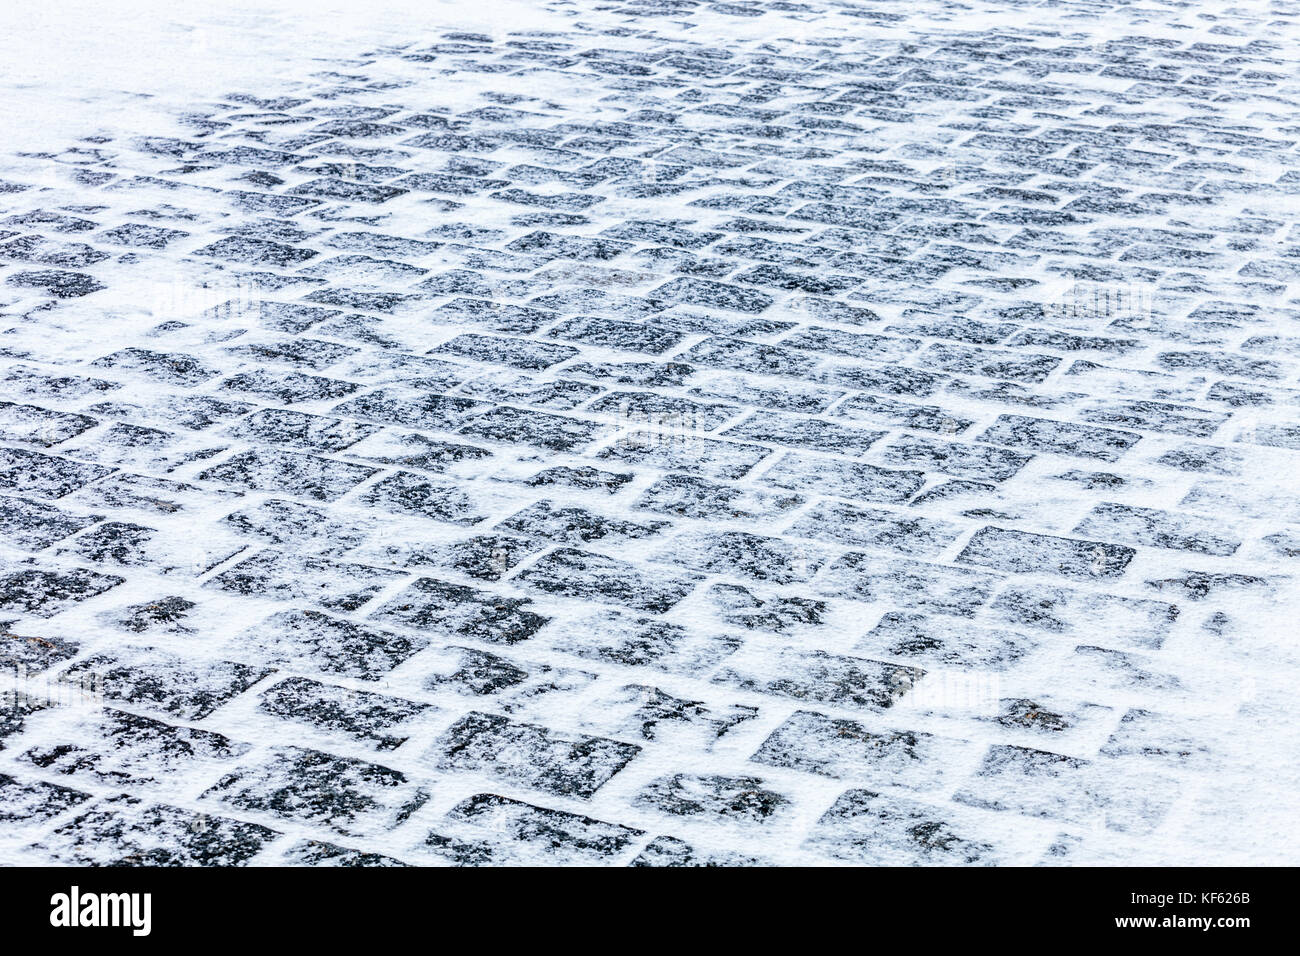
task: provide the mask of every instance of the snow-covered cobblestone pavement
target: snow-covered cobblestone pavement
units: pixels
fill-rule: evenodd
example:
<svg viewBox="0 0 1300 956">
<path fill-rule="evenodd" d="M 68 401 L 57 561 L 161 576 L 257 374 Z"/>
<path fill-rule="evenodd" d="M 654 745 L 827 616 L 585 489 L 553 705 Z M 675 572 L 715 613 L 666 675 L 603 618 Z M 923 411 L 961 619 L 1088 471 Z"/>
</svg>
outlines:
<svg viewBox="0 0 1300 956">
<path fill-rule="evenodd" d="M 0 863 L 339 864 L 1227 864 L 1297 862 L 1300 482 L 1300 5 L 1168 3 L 580 1 L 547 6 L 548 27 L 463 28 L 445 6 L 432 27 L 194 99 L 88 125 L 54 149 L 0 148 Z"/>
</svg>

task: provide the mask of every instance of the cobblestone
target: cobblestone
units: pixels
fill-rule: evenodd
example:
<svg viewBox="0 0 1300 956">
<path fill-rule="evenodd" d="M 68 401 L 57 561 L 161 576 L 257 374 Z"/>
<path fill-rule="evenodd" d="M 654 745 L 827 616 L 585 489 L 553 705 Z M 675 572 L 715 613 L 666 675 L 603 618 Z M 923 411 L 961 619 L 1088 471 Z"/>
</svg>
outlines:
<svg viewBox="0 0 1300 956">
<path fill-rule="evenodd" d="M 958 13 L 944 3 L 619 1 L 536 4 L 556 29 L 426 27 L 333 66 L 217 90 L 171 115 L 146 97 L 70 155 L 5 148 L 0 169 L 0 863 L 223 865 L 1071 865 L 1294 863 L 1294 627 L 1300 547 L 1300 286 L 1295 8 L 973 0 Z"/>
</svg>

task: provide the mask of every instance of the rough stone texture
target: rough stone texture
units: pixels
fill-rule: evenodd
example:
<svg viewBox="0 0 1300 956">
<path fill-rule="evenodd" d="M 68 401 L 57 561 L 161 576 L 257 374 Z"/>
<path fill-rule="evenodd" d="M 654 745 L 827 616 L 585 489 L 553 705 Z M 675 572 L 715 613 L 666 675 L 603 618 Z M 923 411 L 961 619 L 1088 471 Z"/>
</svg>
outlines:
<svg viewBox="0 0 1300 956">
<path fill-rule="evenodd" d="M 0 149 L 0 863 L 239 865 L 1295 864 L 1300 513 L 1300 9 L 1285 2 L 1210 11 L 1203 5 L 1048 2 L 611 0 L 535 6 L 553 29 L 439 27 L 277 80 L 210 95 L 127 133 L 86 130 L 51 152 Z"/>
</svg>

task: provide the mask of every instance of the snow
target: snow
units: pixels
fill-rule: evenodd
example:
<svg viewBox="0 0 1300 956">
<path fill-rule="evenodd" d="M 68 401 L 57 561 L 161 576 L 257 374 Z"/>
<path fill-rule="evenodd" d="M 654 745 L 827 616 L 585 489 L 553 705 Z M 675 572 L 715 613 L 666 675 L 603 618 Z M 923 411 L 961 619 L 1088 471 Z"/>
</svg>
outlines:
<svg viewBox="0 0 1300 956">
<path fill-rule="evenodd" d="M 313 234 L 281 245 L 320 250 L 308 263 L 240 266 L 203 251 L 246 215 L 215 192 L 117 194 L 78 183 L 41 154 L 104 136 L 116 173 L 156 175 L 164 166 L 124 145 L 138 136 L 194 137 L 182 114 L 231 111 L 230 95 L 312 96 L 325 70 L 390 80 L 393 86 L 338 100 L 455 114 L 495 105 L 483 92 L 518 94 L 533 126 L 619 121 L 639 104 L 610 74 L 570 69 L 484 73 L 403 59 L 450 30 L 640 50 L 689 41 L 804 71 L 826 36 L 876 56 L 920 54 L 950 40 L 1030 28 L 1043 44 L 1106 54 L 1105 43 L 1133 34 L 1185 45 L 1284 41 L 1296 25 L 1263 3 L 1223 11 L 917 3 L 900 20 L 852 18 L 824 6 L 737 17 L 705 4 L 679 16 L 641 17 L 595 4 L 236 1 L 215 6 L 9 1 L 0 12 L 11 55 L 0 77 L 0 179 L 34 184 L 42 209 L 104 203 L 96 227 L 120 226 L 148 204 L 180 206 L 190 215 L 154 222 L 189 235 L 144 265 L 115 258 L 85 267 L 106 289 L 47 308 L 41 292 L 3 284 L 5 372 L 0 399 L 93 418 L 98 426 L 65 439 L 42 428 L 4 444 L 149 477 L 96 476 L 65 495 L 16 486 L 77 519 L 78 528 L 44 545 L 5 545 L 2 569 L 91 567 L 105 591 L 80 603 L 0 613 L 13 631 L 77 644 L 51 671 L 84 676 L 105 659 L 157 678 L 164 689 L 40 710 L 0 753 L 0 773 L 39 788 L 0 802 L 22 824 L 0 838 L 0 863 L 71 859 L 66 826 L 130 793 L 183 809 L 162 830 L 184 832 L 186 816 L 267 829 L 256 862 L 286 863 L 301 840 L 321 840 L 422 865 L 489 852 L 486 863 L 629 863 L 661 836 L 731 863 L 1293 864 L 1300 813 L 1296 557 L 1300 523 L 1295 404 L 1212 401 L 1213 383 L 1296 390 L 1298 286 L 1238 272 L 1249 261 L 1294 262 L 1297 193 L 1264 189 L 1296 168 L 1293 51 L 1253 50 L 1265 89 L 1223 79 L 1221 99 L 1143 98 L 1090 109 L 1089 97 L 1132 90 L 1134 78 L 1062 73 L 1017 82 L 1057 84 L 1078 102 L 1020 107 L 1011 121 L 1087 130 L 1151 118 L 1193 136 L 1224 129 L 1177 158 L 1240 167 L 1213 203 L 1142 214 L 1103 212 L 1074 242 L 1105 228 L 1206 232 L 1193 249 L 1218 254 L 1203 274 L 1227 291 L 1181 293 L 1158 257 L 1187 240 L 1126 240 L 1095 261 L 1161 270 L 1160 280 L 1077 282 L 1006 258 L 992 270 L 862 284 L 867 268 L 808 238 L 828 223 L 689 205 L 704 192 L 651 196 L 611 189 L 582 226 L 517 223 L 531 209 L 476 191 L 442 212 L 409 193 L 384 206 L 343 203 L 342 213 L 386 215 L 381 224 L 284 216 Z M 747 215 L 809 230 L 768 239 L 812 248 L 806 273 L 854 280 L 835 303 L 874 310 L 880 321 L 828 316 L 800 292 L 735 280 L 767 260 L 735 259 L 725 278 L 681 280 L 670 266 L 619 253 L 577 262 L 511 244 L 539 230 L 590 238 L 624 222 L 677 220 L 701 232 Z M 297 300 L 314 287 L 272 291 L 245 273 L 263 270 L 362 291 L 403 291 L 452 269 L 479 272 L 505 291 L 474 296 L 642 327 L 668 314 L 677 340 L 657 356 L 605 339 L 486 327 L 442 293 L 291 332 L 267 323 L 256 302 Z M 694 164 L 687 178 L 756 176 L 707 195 L 769 195 L 847 160 L 908 163 L 924 179 L 958 159 L 983 164 L 993 154 L 969 148 L 972 102 L 918 98 L 922 119 L 821 140 L 835 155 L 791 164 L 766 185 L 752 153 L 737 171 Z M 1046 304 L 1029 328 L 1138 341 L 1132 355 L 957 340 L 920 327 L 965 312 L 890 299 L 933 291 Z M 290 369 L 264 350 L 308 337 L 356 351 L 297 374 L 358 384 L 358 392 L 275 399 Z M 363 811 L 333 807 L 277 816 L 266 793 L 314 780 L 323 766 Z M 1033 353 L 1060 358 L 1008 388 L 1057 398 L 1060 407 L 1005 404 L 986 365 Z M 1194 407 L 1214 428 L 1157 426 L 1105 417 L 1122 401 Z M 510 801 L 589 818 L 555 857 L 527 840 L 537 811 Z M 328 228 L 446 243 L 398 253 L 321 244 Z M 42 748 L 118 735 L 130 744 L 106 758 L 41 763 Z M 510 145 L 491 175 L 554 200 L 583 186 L 506 177 L 508 164 L 548 165 Z M 34 375 L 90 376 L 120 387 L 84 396 L 23 391 Z M 195 602 L 178 620 L 133 633 L 123 615 L 169 596 Z M 821 75 L 780 88 L 760 104 L 783 113 L 844 82 Z M 931 246 L 1028 256 L 1006 242 L 1023 228 L 987 220 L 997 245 L 936 238 Z M 903 427 L 881 406 L 891 400 L 933 409 L 951 428 Z M 207 429 L 176 424 L 200 410 L 177 395 L 241 403 Z M 1262 308 L 1242 321 L 1195 321 L 1193 308 L 1225 299 Z M 1010 719 L 1006 702 L 1021 701 L 1070 725 L 1059 734 Z M 960 836 L 950 856 L 923 849 L 903 819 Z M 688 382 L 618 383 L 668 361 L 692 364 Z M 928 395 L 894 391 L 899 375 L 951 375 L 958 383 Z M 1252 576 L 1269 584 L 1198 592 L 1188 573 Z M 1283 223 L 1249 249 L 1227 227 L 1243 216 Z M 1000 293 L 958 279 L 1037 275 L 1032 293 Z M 1111 161 L 1107 185 L 1177 193 Z M 607 477 L 547 485 L 534 476 L 550 468 L 597 469 Z M 1162 354 L 1206 352 L 1232 368 L 1161 365 Z M 735 149 L 695 113 L 700 140 L 666 148 Z M 645 94 L 644 110 L 680 110 L 682 85 Z M 698 79 L 724 102 L 761 78 Z M 519 256 L 520 271 L 495 271 L 464 245 Z M 1123 491 L 1060 477 L 1071 471 L 1122 474 Z M 203 744 L 182 761 L 156 720 Z M 171 433 L 161 444 L 137 445 L 119 421 Z M 240 188 L 228 166 L 188 181 L 216 189 Z M 1201 469 L 1167 463 L 1210 446 L 1227 450 Z M 764 419 L 764 407 L 798 394 L 811 408 Z M 644 711 L 689 703 L 647 737 Z M 459 222 L 489 231 L 463 244 L 436 230 Z M 1116 448 L 1089 428 L 1142 434 L 1134 448 Z M 404 168 L 433 174 L 448 157 L 419 152 Z M 77 852 L 112 863 L 122 848 L 94 840 Z M 14 669 L 11 687 L 30 694 L 47 679 Z M 2 196 L 4 216 L 39 205 L 23 193 Z M 579 288 L 593 305 L 531 301 Z M 1258 150 L 1231 140 L 1237 132 L 1290 144 Z M 1132 149 L 1179 151 L 1180 141 L 1136 138 Z M 1051 192 L 1064 178 L 1044 173 L 1016 185 Z M 509 684 L 501 693 L 473 691 L 465 674 Z M 926 473 L 917 487 L 881 489 L 907 470 Z M 971 86 L 1007 67 L 975 59 Z M 281 680 L 297 680 L 273 708 L 259 702 Z M 479 534 L 478 572 L 456 562 Z M 802 324 L 790 332 L 745 324 L 768 319 Z M 1277 375 L 1255 374 L 1243 361 L 1277 362 Z M 663 245 L 631 228 L 628 248 Z M 175 356 L 192 357 L 195 389 Z M 121 730 L 112 713 L 147 721 Z M 892 4 L 842 7 L 894 14 Z M 158 367 L 139 348 L 173 356 Z M 984 215 L 1005 199 L 978 197 Z M 814 326 L 836 336 L 798 340 Z"/>
</svg>

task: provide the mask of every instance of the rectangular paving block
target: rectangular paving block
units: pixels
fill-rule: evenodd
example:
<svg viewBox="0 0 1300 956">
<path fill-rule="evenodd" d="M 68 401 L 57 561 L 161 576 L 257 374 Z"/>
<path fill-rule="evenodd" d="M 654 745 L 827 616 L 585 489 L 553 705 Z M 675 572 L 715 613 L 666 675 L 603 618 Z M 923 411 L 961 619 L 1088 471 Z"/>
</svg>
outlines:
<svg viewBox="0 0 1300 956">
<path fill-rule="evenodd" d="M 817 581 L 817 590 L 824 594 L 865 601 L 886 601 L 898 605 L 924 608 L 947 614 L 969 617 L 990 597 L 1000 580 L 998 576 L 976 569 L 900 559 L 886 559 L 858 552 L 851 552 L 834 561 Z"/>
<path fill-rule="evenodd" d="M 1009 745 L 991 746 L 977 772 L 954 797 L 956 801 L 978 807 L 1099 826 L 1123 832 L 1148 833 L 1159 824 L 1177 796 L 1178 788 L 1172 779 L 1152 772 L 1120 783 L 1102 765 L 1083 759 L 1041 750 Z"/>
<path fill-rule="evenodd" d="M 770 817 L 780 814 L 790 801 L 786 796 L 765 786 L 762 778 L 751 776 L 729 776 L 717 774 L 677 774 L 654 780 L 639 792 L 635 800 L 638 805 L 653 808 L 672 816 L 723 820 L 746 824 L 761 824 Z"/>
<path fill-rule="evenodd" d="M 1178 606 L 1165 601 L 1081 590 L 1059 586 L 1016 582 L 1005 587 L 987 607 L 988 617 L 1020 627 L 1025 627 L 1057 634 L 1079 633 L 1096 631 L 1109 641 L 1158 649 L 1181 613 Z"/>
<path fill-rule="evenodd" d="M 771 450 L 759 445 L 718 440 L 699 436 L 675 426 L 647 428 L 637 427 L 634 422 L 632 429 L 601 450 L 597 457 L 603 460 L 651 467 L 667 471 L 685 471 L 697 473 L 705 477 L 722 480 L 740 478 L 770 454 Z"/>
<path fill-rule="evenodd" d="M 90 794 L 68 787 L 37 780 L 22 780 L 7 774 L 0 774 L 0 820 L 11 826 L 18 827 L 55 817 L 91 799 Z"/>
<path fill-rule="evenodd" d="M 390 750 L 402 745 L 408 738 L 413 724 L 423 715 L 437 710 L 432 705 L 397 698 L 368 691 L 355 690 L 302 677 L 291 677 L 276 683 L 259 693 L 259 708 L 262 712 L 325 732 L 336 731 L 381 750 Z"/>
<path fill-rule="evenodd" d="M 925 480 L 923 472 L 909 469 L 888 469 L 865 463 L 791 453 L 787 453 L 761 474 L 761 481 L 778 487 L 806 494 L 820 493 L 844 498 L 891 502 L 904 502 L 923 487 Z"/>
<path fill-rule="evenodd" d="M 900 612 L 888 612 L 855 646 L 862 651 L 930 665 L 985 670 L 1007 671 L 1035 649 L 1037 641 L 1029 636 L 1009 630 L 979 627 L 960 619 Z"/>
<path fill-rule="evenodd" d="M 1016 475 L 1034 456 L 986 446 L 946 441 L 920 436 L 903 436 L 879 450 L 884 464 L 902 468 L 919 468 L 965 478 L 1003 481 Z"/>
<path fill-rule="evenodd" d="M 592 865 L 606 862 L 620 855 L 644 834 L 642 830 L 589 817 L 583 814 L 549 808 L 490 793 L 481 793 L 463 800 L 449 811 L 444 822 L 427 835 L 424 846 L 427 852 L 454 865 L 532 864 L 537 865 Z"/>
<path fill-rule="evenodd" d="M 62 824 L 41 840 L 38 846 L 53 859 L 68 865 L 131 866 L 247 866 L 264 847 L 279 837 L 278 832 L 266 826 L 123 795 L 95 803 L 68 823 Z"/>
<path fill-rule="evenodd" d="M 833 542 L 856 548 L 880 549 L 918 556 L 933 556 L 944 550 L 964 529 L 959 525 L 876 508 L 865 508 L 840 502 L 821 502 L 807 512 L 787 530 L 789 534 Z"/>
<path fill-rule="evenodd" d="M 314 603 L 326 608 L 344 611 L 356 610 L 405 575 L 395 570 L 307 556 L 297 553 L 267 549 L 241 561 L 207 581 L 204 586 L 236 594 L 286 601 Z"/>
<path fill-rule="evenodd" d="M 573 548 L 559 548 L 552 551 L 520 573 L 516 578 L 522 583 L 542 591 L 603 602 L 610 602 L 657 613 L 665 611 L 684 597 L 694 588 L 698 576 L 640 567 L 618 559 Z"/>
<path fill-rule="evenodd" d="M 320 501 L 333 501 L 379 471 L 374 468 L 296 452 L 266 450 L 239 453 L 199 474 L 198 479 L 262 491 L 282 492 L 287 491 Z"/>
<path fill-rule="evenodd" d="M 60 498 L 112 473 L 114 468 L 31 451 L 19 448 L 5 447 L 0 449 L 0 489 L 7 491 L 20 491 L 48 498 Z"/>
<path fill-rule="evenodd" d="M 741 532 L 688 532 L 676 537 L 651 553 L 650 559 L 704 572 L 724 573 L 779 584 L 809 581 L 828 560 L 828 554 L 821 547 Z"/>
<path fill-rule="evenodd" d="M 538 725 L 516 721 L 499 715 L 472 712 L 456 722 L 434 745 L 428 756 L 441 768 L 456 770 L 478 770 L 536 789 L 559 795 L 588 798 L 640 753 L 639 745 L 598 737 L 560 733 Z"/>
<path fill-rule="evenodd" d="M 839 424 L 801 416 L 778 413 L 756 413 L 723 433 L 734 438 L 816 450 L 856 457 L 866 453 L 886 432 L 850 427 Z"/>
<path fill-rule="evenodd" d="M 28 614 L 40 617 L 52 617 L 83 601 L 93 598 L 122 584 L 125 579 L 119 576 L 103 574 L 83 568 L 74 568 L 66 571 L 33 569 L 0 573 L 0 612 Z"/>
<path fill-rule="evenodd" d="M 78 661 L 63 672 L 60 679 L 77 681 L 93 686 L 106 698 L 168 713 L 178 718 L 193 721 L 202 719 L 270 674 L 273 669 L 223 660 L 190 663 L 182 656 L 156 649 L 136 646 L 92 655 Z"/>
<path fill-rule="evenodd" d="M 755 763 L 813 773 L 837 779 L 860 780 L 879 785 L 900 786 L 918 790 L 931 790 L 942 786 L 950 776 L 952 763 L 962 760 L 965 742 L 942 739 L 930 733 L 876 728 L 851 719 L 830 717 L 813 711 L 798 710 L 770 734 L 749 760 Z"/>
<path fill-rule="evenodd" d="M 1073 529 L 1073 533 L 1101 537 L 1118 542 L 1222 556 L 1232 555 L 1240 546 L 1241 540 L 1223 532 L 1222 523 L 1213 519 L 1158 509 L 1104 502 L 1098 505 Z"/>
<path fill-rule="evenodd" d="M 319 824 L 344 835 L 363 836 L 395 828 L 428 799 L 429 793 L 398 770 L 369 762 L 298 747 L 282 746 L 226 775 L 203 793 L 201 799 L 239 811 L 300 823 Z"/>
<path fill-rule="evenodd" d="M 634 504 L 636 508 L 654 513 L 695 518 L 707 518 L 718 513 L 749 520 L 775 519 L 799 507 L 805 500 L 799 495 L 736 485 L 691 475 L 669 474 L 657 480 L 641 494 Z"/>
<path fill-rule="evenodd" d="M 40 550 L 95 523 L 100 516 L 65 511 L 52 505 L 29 501 L 18 497 L 0 496 L 0 540 L 15 547 L 26 550 Z"/>
<path fill-rule="evenodd" d="M 85 415 L 65 413 L 39 406 L 0 402 L 0 441 L 31 443 L 46 447 L 57 444 L 82 433 L 98 424 L 95 419 Z"/>
<path fill-rule="evenodd" d="M 75 783 L 145 791 L 174 790 L 186 780 L 205 779 L 229 769 L 236 759 L 250 751 L 250 745 L 210 731 L 172 724 L 111 708 L 80 708 L 71 719 L 66 717 L 54 727 L 54 707 L 40 716 L 46 721 L 45 728 L 34 718 L 29 730 L 40 734 L 41 742 L 29 747 L 17 757 L 20 761 L 47 774 L 56 775 Z"/>
<path fill-rule="evenodd" d="M 232 647 L 249 660 L 264 661 L 272 665 L 370 680 L 378 679 L 427 646 L 430 638 L 421 634 L 403 633 L 368 626 L 313 610 L 294 610 L 276 612 L 257 625 L 244 630 L 231 641 Z"/>
<path fill-rule="evenodd" d="M 832 858 L 856 864 L 921 866 L 996 865 L 1001 861 L 997 845 L 979 839 L 977 830 L 950 821 L 957 815 L 947 808 L 863 789 L 846 790 L 817 822 L 806 843 L 809 849 Z"/>
<path fill-rule="evenodd" d="M 422 577 L 370 614 L 371 619 L 417 630 L 430 638 L 469 637 L 493 643 L 513 644 L 531 638 L 549 619 L 526 608 L 532 603 L 528 598 L 506 597 L 490 592 Z"/>
<path fill-rule="evenodd" d="M 812 700 L 853 709 L 887 709 L 904 697 L 925 674 L 923 669 L 857 657 L 830 654 L 824 651 L 784 648 L 771 658 L 751 665 L 730 664 L 719 670 L 712 681 L 763 693 L 801 700 Z"/>
<path fill-rule="evenodd" d="M 686 626 L 656 618 L 641 617 L 614 611 L 584 617 L 569 624 L 557 624 L 552 627 L 554 646 L 559 650 L 595 661 L 605 661 L 630 667 L 646 667 L 675 673 L 702 674 L 712 669 L 717 663 L 737 651 L 743 642 L 737 635 Z"/>
<path fill-rule="evenodd" d="M 1011 573 L 1052 573 L 1079 579 L 1107 578 L 1121 576 L 1136 553 L 1133 548 L 1121 545 L 990 527 L 978 530 L 957 558 L 959 562 L 984 566 Z"/>
<path fill-rule="evenodd" d="M 978 436 L 978 441 L 1078 457 L 1093 458 L 1110 462 L 1117 460 L 1140 440 L 1140 436 L 1128 432 L 1016 415 L 1001 415 L 995 424 Z"/>
</svg>

